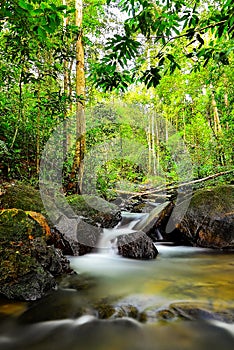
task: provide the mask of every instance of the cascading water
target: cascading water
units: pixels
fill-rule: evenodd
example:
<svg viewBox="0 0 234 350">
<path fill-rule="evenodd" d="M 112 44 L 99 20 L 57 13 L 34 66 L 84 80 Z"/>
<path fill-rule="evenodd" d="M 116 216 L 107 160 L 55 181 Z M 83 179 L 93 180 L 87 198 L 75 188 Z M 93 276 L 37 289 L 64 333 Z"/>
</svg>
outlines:
<svg viewBox="0 0 234 350">
<path fill-rule="evenodd" d="M 119 235 L 133 232 L 135 227 L 147 219 L 147 214 L 123 213 L 123 221 L 113 229 L 105 229 L 96 253 L 70 258 L 72 267 L 77 271 L 78 275 L 63 280 L 58 291 L 28 307 L 24 304 L 0 301 L 0 346 L 1 350 L 103 350 L 206 350 L 210 347 L 214 350 L 232 350 L 234 342 L 234 336 L 233 266 L 233 254 L 191 247 L 171 246 L 155 242 L 159 253 L 157 259 L 149 261 L 142 261 L 127 259 L 116 254 L 113 240 Z M 78 280 L 79 276 L 86 276 L 89 287 L 86 288 L 86 279 L 81 288 Z"/>
</svg>

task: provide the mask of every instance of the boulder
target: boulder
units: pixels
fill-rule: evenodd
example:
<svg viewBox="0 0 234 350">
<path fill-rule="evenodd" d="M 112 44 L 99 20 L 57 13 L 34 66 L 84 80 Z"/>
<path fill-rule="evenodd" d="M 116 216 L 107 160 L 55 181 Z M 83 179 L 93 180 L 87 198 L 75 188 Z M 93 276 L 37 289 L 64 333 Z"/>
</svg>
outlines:
<svg viewBox="0 0 234 350">
<path fill-rule="evenodd" d="M 218 186 L 214 188 L 199 190 L 194 193 L 185 216 L 180 221 L 178 217 L 174 219 L 176 223 L 176 228 L 181 232 L 183 236 L 191 245 L 196 246 L 221 249 L 225 248 L 234 249 L 234 186 L 227 185 L 225 186 Z"/>
<path fill-rule="evenodd" d="M 234 320 L 234 311 L 231 307 L 229 310 L 223 310 L 222 307 L 209 304 L 208 302 L 204 302 L 196 301 L 198 302 L 182 301 L 177 301 L 179 302 L 174 302 L 168 305 L 162 306 L 153 306 L 148 307 L 141 313 L 145 315 L 146 323 L 154 323 L 158 321 L 176 321 L 180 320 L 197 321 L 218 321 L 232 324 Z"/>
<path fill-rule="evenodd" d="M 44 202 L 46 199 L 46 210 L 40 196 L 40 192 L 33 187 L 20 183 L 6 185 L 0 199 L 0 208 L 16 208 L 25 211 L 34 212 L 34 219 L 39 220 L 40 213 L 43 213 L 46 217 L 52 233 L 49 242 L 57 248 L 61 249 L 64 254 L 73 255 L 83 255 L 92 251 L 97 245 L 98 240 L 103 227 L 107 228 L 114 227 L 121 219 L 121 213 L 117 206 L 95 196 L 89 195 L 74 195 L 66 197 L 61 193 L 55 190 L 50 193 L 44 194 Z"/>
<path fill-rule="evenodd" d="M 99 238 L 103 228 L 113 228 L 121 219 L 121 213 L 117 206 L 107 202 L 99 197 L 88 195 L 71 195 L 66 198 L 67 203 L 64 208 L 60 207 L 60 211 L 62 208 L 62 212 L 55 225 L 57 235 L 54 237 L 57 237 L 54 243 L 56 247 L 65 248 L 64 253 L 77 256 L 89 253 L 94 249 L 96 249 Z M 61 243 L 57 245 L 56 241 Z"/>
<path fill-rule="evenodd" d="M 43 213 L 45 214 L 44 206 L 40 196 L 40 192 L 31 186 L 20 183 L 5 185 L 5 187 L 0 198 L 0 209 L 7 209 L 14 208 L 21 209 L 25 211 L 33 211 Z"/>
<path fill-rule="evenodd" d="M 107 202 L 103 199 L 93 195 L 72 195 L 65 198 L 71 207 L 76 215 L 81 216 L 83 220 L 89 224 L 97 227 L 108 228 L 112 228 L 116 226 L 121 219 L 121 213 L 119 209 L 115 204 Z"/>
<path fill-rule="evenodd" d="M 65 215 L 61 215 L 58 221 L 53 230 L 52 243 L 58 248 L 62 249 L 63 253 L 68 255 L 79 256 L 89 253 L 96 247 L 101 233 L 101 228 L 96 226 L 91 225 L 81 219 L 78 215 L 70 218 Z"/>
<path fill-rule="evenodd" d="M 47 245 L 47 240 L 50 234 L 48 226 L 42 216 L 37 213 L 31 212 L 25 212 L 20 209 L 12 208 L 14 209 L 4 209 L 0 211 L 0 293 L 10 299 L 25 300 L 35 300 L 40 298 L 52 289 L 56 287 L 56 281 L 55 277 L 71 271 L 68 260 L 63 256 L 61 251 L 53 247 Z"/>
<path fill-rule="evenodd" d="M 233 324 L 234 320 L 234 310 L 230 308 L 230 310 L 224 310 L 220 309 L 212 308 L 210 306 L 197 302 L 198 303 L 184 302 L 175 302 L 177 303 L 172 303 L 169 310 L 173 313 L 174 313 L 176 317 L 183 319 L 186 319 L 191 321 L 194 320 L 215 320 L 227 323 Z"/>
<path fill-rule="evenodd" d="M 161 222 L 163 217 L 165 216 L 165 212 L 171 207 L 171 203 L 167 201 L 167 202 L 162 203 L 160 204 L 152 210 L 151 211 L 148 216 L 146 216 L 136 224 L 132 229 L 137 230 L 145 232 L 153 241 L 157 241 L 157 240 L 162 238 L 158 228 Z"/>
<path fill-rule="evenodd" d="M 124 257 L 128 258 L 137 259 L 147 260 L 150 259 L 155 259 L 158 253 L 158 252 L 153 242 L 144 232 L 140 231 L 136 232 L 130 233 L 129 234 L 121 235 L 117 237 L 117 241 L 118 253 Z"/>
</svg>

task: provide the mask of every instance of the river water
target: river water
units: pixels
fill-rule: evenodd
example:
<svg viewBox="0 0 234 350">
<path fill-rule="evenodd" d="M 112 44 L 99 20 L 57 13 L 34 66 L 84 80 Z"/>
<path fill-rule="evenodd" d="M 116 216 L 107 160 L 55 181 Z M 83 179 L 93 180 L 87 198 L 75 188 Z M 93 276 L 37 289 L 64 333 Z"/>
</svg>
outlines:
<svg viewBox="0 0 234 350">
<path fill-rule="evenodd" d="M 71 350 L 75 349 L 88 350 L 206 350 L 210 347 L 214 350 L 230 350 L 234 348 L 234 281 L 233 277 L 234 265 L 232 252 L 221 252 L 205 249 L 156 243 L 159 254 L 155 261 L 137 261 L 119 257 L 111 250 L 104 247 L 99 252 L 79 257 L 70 257 L 71 265 L 79 275 L 61 279 L 59 289 L 41 300 L 33 303 L 23 303 L 0 300 L 0 350 L 7 350 Z"/>
</svg>

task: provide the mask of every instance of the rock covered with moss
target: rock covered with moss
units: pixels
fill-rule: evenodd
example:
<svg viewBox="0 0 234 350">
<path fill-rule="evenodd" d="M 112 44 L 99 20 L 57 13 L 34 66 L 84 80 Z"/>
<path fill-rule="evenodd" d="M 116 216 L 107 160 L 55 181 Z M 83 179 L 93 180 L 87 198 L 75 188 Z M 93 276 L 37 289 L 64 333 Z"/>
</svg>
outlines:
<svg viewBox="0 0 234 350">
<path fill-rule="evenodd" d="M 89 224 L 95 226 L 100 226 L 104 228 L 112 228 L 116 226 L 121 219 L 121 213 L 118 207 L 115 205 L 106 201 L 103 199 L 93 195 L 71 195 L 66 198 L 67 201 L 77 215 L 82 216 L 83 220 Z"/>
<path fill-rule="evenodd" d="M 234 249 L 234 186 L 230 185 L 220 186 L 209 189 L 198 190 L 193 195 L 187 211 L 182 220 L 177 224 L 177 228 L 189 243 L 195 246 L 223 249 Z"/>
<path fill-rule="evenodd" d="M 13 208 L 11 209 L 4 209 L 0 211 L 0 293 L 10 299 L 27 300 L 35 300 L 40 298 L 50 290 L 56 287 L 56 281 L 55 277 L 70 271 L 69 263 L 59 250 L 47 245 L 47 240 L 49 236 L 49 228 L 44 218 L 37 213 L 31 212 L 26 212 L 20 209 Z"/>
<path fill-rule="evenodd" d="M 11 184 L 6 186 L 0 198 L 0 207 L 5 209 L 14 208 L 41 213 L 45 215 L 52 230 L 53 234 L 49 243 L 62 250 L 64 254 L 73 255 L 83 255 L 91 252 L 97 245 L 102 228 L 114 227 L 121 219 L 121 213 L 117 206 L 95 196 L 89 195 L 74 195 L 66 197 L 60 192 L 46 195 L 47 211 L 44 207 L 40 196 L 40 192 L 32 187 L 21 183 Z"/>
<path fill-rule="evenodd" d="M 58 208 L 57 213 L 58 217 L 55 223 L 55 230 L 56 241 L 60 242 L 60 246 L 65 248 L 64 252 L 67 254 L 77 256 L 89 253 L 96 249 L 103 228 L 109 227 L 113 227 L 121 220 L 121 211 L 115 206 L 98 197 L 90 195 L 73 195 L 66 197 L 65 202 L 63 198 L 57 198 Z"/>
<path fill-rule="evenodd" d="M 0 208 L 5 209 L 15 208 L 20 209 L 27 211 L 33 211 L 43 213 L 45 213 L 44 206 L 40 196 L 40 192 L 31 186 L 21 183 L 17 183 L 13 184 L 9 184 L 5 187 L 2 195 L 0 198 Z"/>
</svg>

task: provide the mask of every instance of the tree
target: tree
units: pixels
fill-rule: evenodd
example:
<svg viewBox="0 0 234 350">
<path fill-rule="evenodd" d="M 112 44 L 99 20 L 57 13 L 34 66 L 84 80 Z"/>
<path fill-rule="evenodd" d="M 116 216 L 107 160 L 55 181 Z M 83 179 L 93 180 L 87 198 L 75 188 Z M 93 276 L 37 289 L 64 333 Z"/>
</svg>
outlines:
<svg viewBox="0 0 234 350">
<path fill-rule="evenodd" d="M 84 167 L 83 162 L 85 151 L 85 113 L 84 109 L 85 93 L 85 82 L 84 59 L 83 34 L 82 24 L 83 22 L 83 0 L 75 0 L 75 24 L 79 31 L 77 36 L 76 45 L 76 140 L 75 153 L 73 163 L 72 171 L 70 177 L 70 181 L 68 185 L 68 190 L 74 190 L 74 188 L 76 193 L 81 193 L 82 189 L 82 183 Z"/>
<path fill-rule="evenodd" d="M 212 1 L 205 2 L 201 1 L 179 0 L 148 1 L 142 0 L 108 0 L 107 4 L 114 4 L 119 7 L 121 11 L 128 15 L 124 22 L 124 34 L 117 34 L 110 38 L 106 46 L 107 51 L 105 56 L 100 59 L 100 63 L 95 67 L 94 82 L 105 90 L 111 90 L 117 88 L 124 90 L 131 83 L 138 81 L 144 82 L 148 87 L 152 86 L 156 87 L 163 75 L 168 73 L 172 74 L 176 69 L 181 69 L 180 63 L 182 56 L 192 63 L 192 69 L 199 70 L 201 66 L 206 66 L 212 60 L 223 65 L 228 65 L 230 56 L 233 49 L 233 34 L 234 24 L 233 20 L 234 6 L 232 0 L 217 0 L 214 5 Z M 153 57 L 149 57 L 152 63 L 149 68 L 143 64 L 145 60 L 144 50 L 148 42 L 152 42 L 155 49 Z M 175 50 L 179 43 L 181 51 Z"/>
<path fill-rule="evenodd" d="M 24 177 L 27 173 L 31 174 L 39 168 L 40 153 L 42 145 L 48 137 L 49 132 L 62 116 L 63 104 L 58 77 L 61 71 L 62 53 L 62 41 L 60 35 L 60 28 L 62 21 L 64 6 L 46 1 L 37 0 L 32 2 L 27 0 L 14 1 L 10 0 L 3 2 L 0 11 L 0 27 L 1 31 L 0 36 L 1 66 L 0 70 L 1 120 L 1 139 L 5 140 L 9 153 L 3 161 L 7 169 L 4 175 L 16 177 Z"/>
</svg>

